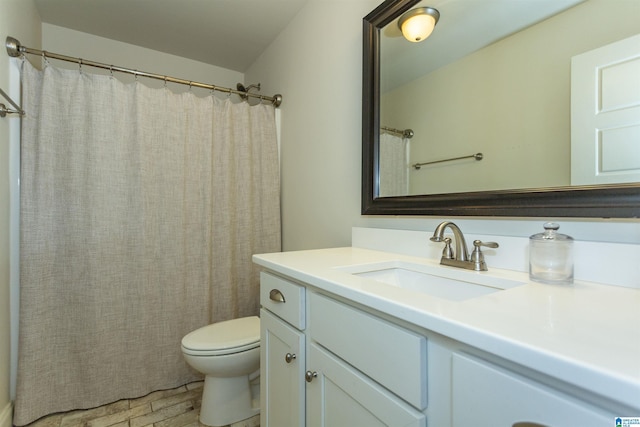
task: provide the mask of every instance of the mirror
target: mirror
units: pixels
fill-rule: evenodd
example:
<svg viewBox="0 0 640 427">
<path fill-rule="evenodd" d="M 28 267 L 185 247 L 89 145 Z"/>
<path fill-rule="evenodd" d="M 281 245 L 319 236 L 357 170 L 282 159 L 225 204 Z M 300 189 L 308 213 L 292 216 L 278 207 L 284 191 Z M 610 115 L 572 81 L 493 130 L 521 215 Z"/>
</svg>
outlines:
<svg viewBox="0 0 640 427">
<path fill-rule="evenodd" d="M 362 213 L 372 215 L 426 215 L 640 217 L 640 186 L 637 182 L 571 185 L 571 57 L 640 32 L 637 19 L 624 28 L 616 16 L 597 15 L 599 22 L 581 22 L 590 29 L 586 35 L 554 22 L 568 12 L 576 14 L 580 7 L 599 8 L 605 11 L 631 7 L 631 1 L 608 2 L 597 0 L 533 0 L 534 8 L 526 1 L 484 0 L 480 8 L 477 0 L 388 0 L 364 18 L 363 95 L 363 172 Z M 391 190 L 385 183 L 385 172 L 381 175 L 381 161 L 386 159 L 386 145 L 381 153 L 381 139 L 394 132 L 382 129 L 413 129 L 413 138 L 404 141 L 406 182 Z M 401 37 L 396 21 L 404 12 L 423 5 L 440 9 L 441 17 L 432 35 L 422 43 L 411 43 Z M 513 59 L 495 50 L 505 45 L 521 57 Z M 531 45 L 526 49 L 510 40 L 518 37 Z M 560 37 L 547 27 L 553 24 L 564 29 Z M 547 62 L 557 62 L 552 75 L 546 73 Z M 564 39 L 571 41 L 571 47 L 557 47 Z M 552 59 L 542 59 L 548 51 L 556 54 Z M 487 11 L 494 21 L 487 21 L 481 15 Z M 500 106 L 492 106 L 496 99 L 507 103 Z M 529 73 L 522 76 L 515 72 L 522 68 Z M 515 5 L 525 7 L 516 15 Z M 528 101 L 521 106 L 515 103 L 522 99 Z M 524 28 L 528 38 L 517 32 Z M 415 163 L 428 163 L 414 169 Z M 489 36 L 483 42 L 481 34 Z"/>
</svg>

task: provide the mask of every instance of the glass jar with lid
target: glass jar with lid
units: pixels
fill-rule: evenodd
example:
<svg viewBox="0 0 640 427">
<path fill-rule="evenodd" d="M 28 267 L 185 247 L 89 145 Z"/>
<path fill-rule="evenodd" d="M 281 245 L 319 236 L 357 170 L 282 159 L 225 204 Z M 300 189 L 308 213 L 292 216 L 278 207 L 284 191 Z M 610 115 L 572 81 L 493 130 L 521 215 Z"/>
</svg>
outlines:
<svg viewBox="0 0 640 427">
<path fill-rule="evenodd" d="M 543 225 L 545 231 L 531 236 L 529 242 L 529 275 L 531 280 L 544 283 L 559 284 L 569 284 L 573 283 L 574 272 L 573 251 L 573 238 L 564 234 L 558 233 L 559 225 L 555 223 L 549 222 Z"/>
</svg>

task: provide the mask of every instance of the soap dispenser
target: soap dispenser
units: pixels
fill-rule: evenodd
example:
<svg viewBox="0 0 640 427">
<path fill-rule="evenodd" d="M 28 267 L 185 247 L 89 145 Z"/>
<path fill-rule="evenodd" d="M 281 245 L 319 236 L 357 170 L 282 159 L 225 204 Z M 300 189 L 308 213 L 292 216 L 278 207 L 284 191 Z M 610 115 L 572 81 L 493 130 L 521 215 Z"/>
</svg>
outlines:
<svg viewBox="0 0 640 427">
<path fill-rule="evenodd" d="M 529 242 L 529 275 L 531 280 L 544 283 L 557 284 L 569 284 L 573 283 L 574 270 L 573 253 L 573 238 L 557 232 L 559 225 L 555 223 L 549 222 L 543 225 L 545 231 L 531 236 Z"/>
</svg>

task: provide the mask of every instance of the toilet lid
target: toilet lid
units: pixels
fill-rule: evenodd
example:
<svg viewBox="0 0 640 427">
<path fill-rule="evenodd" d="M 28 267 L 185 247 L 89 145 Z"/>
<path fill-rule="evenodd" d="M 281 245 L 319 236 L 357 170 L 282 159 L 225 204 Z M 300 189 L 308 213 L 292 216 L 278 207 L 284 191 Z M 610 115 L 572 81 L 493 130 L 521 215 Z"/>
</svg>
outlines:
<svg viewBox="0 0 640 427">
<path fill-rule="evenodd" d="M 257 316 L 252 316 L 220 322 L 205 326 L 194 331 L 186 335 L 182 340 L 182 347 L 187 350 L 204 352 L 225 350 L 230 353 L 245 350 L 259 346 L 260 336 L 260 320 Z"/>
</svg>

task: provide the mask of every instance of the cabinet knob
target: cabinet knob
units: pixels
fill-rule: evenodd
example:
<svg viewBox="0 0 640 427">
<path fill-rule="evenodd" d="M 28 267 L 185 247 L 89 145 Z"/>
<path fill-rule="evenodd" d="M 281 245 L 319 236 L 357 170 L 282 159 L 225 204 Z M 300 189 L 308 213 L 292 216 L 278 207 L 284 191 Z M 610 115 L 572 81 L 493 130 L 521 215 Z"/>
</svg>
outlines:
<svg viewBox="0 0 640 427">
<path fill-rule="evenodd" d="M 307 371 L 305 374 L 305 380 L 310 383 L 310 382 L 314 381 L 312 380 L 318 376 L 317 372 L 315 372 Z"/>
<path fill-rule="evenodd" d="M 292 361 L 296 359 L 296 354 L 288 353 L 285 356 L 285 360 L 288 364 L 292 362 Z"/>
<path fill-rule="evenodd" d="M 269 297 L 272 301 L 285 303 L 286 301 L 281 291 L 277 289 L 272 289 L 269 294 Z"/>
</svg>

